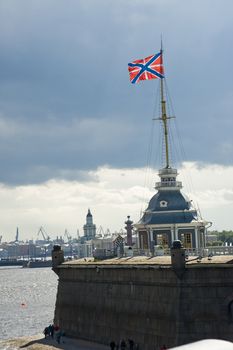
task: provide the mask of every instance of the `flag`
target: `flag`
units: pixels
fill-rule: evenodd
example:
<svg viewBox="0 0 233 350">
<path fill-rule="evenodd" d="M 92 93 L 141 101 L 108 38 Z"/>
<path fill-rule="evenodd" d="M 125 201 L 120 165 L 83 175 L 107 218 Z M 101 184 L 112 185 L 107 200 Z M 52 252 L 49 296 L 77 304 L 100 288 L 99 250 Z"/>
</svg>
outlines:
<svg viewBox="0 0 233 350">
<path fill-rule="evenodd" d="M 132 63 L 128 63 L 128 67 L 130 78 L 131 83 L 137 83 L 141 80 L 157 79 L 157 78 L 161 79 L 164 78 L 164 72 L 162 56 L 162 52 L 159 53 L 142 59 L 133 61 Z"/>
</svg>

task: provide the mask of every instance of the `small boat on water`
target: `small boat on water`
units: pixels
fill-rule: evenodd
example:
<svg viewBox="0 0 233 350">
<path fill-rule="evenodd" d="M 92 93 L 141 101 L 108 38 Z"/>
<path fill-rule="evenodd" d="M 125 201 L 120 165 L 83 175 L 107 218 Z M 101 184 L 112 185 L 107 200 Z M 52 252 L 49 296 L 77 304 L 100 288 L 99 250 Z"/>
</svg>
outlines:
<svg viewBox="0 0 233 350">
<path fill-rule="evenodd" d="M 27 262 L 27 260 L 9 259 L 0 259 L 0 267 L 16 266 L 24 266 Z"/>
<path fill-rule="evenodd" d="M 52 267 L 52 260 L 31 260 L 23 267 L 32 268 L 39 268 L 48 267 Z"/>
</svg>

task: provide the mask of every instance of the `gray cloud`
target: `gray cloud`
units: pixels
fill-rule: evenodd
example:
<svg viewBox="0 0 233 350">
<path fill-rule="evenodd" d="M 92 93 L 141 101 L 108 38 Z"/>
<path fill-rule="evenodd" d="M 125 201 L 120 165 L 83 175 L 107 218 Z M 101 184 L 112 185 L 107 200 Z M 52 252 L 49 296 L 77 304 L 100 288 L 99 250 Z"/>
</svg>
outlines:
<svg viewBox="0 0 233 350">
<path fill-rule="evenodd" d="M 45 1 L 9 0 L 0 4 L 0 158 L 1 166 L 0 181 L 8 183 L 37 183 L 53 178 L 82 178 L 83 172 L 107 164 L 114 167 L 138 167 L 146 165 L 146 155 L 158 81 L 146 82 L 133 87 L 129 82 L 126 64 L 131 60 L 143 57 L 159 50 L 161 32 L 164 38 L 166 74 L 176 113 L 179 128 L 187 159 L 211 163 L 232 164 L 232 69 L 232 49 L 229 44 L 233 25 L 231 20 L 232 2 L 227 0 L 224 6 L 218 1 L 143 1 L 126 1 L 110 2 L 106 0 L 92 1 L 88 0 L 68 1 L 49 0 Z M 157 133 L 154 138 L 160 139 Z"/>
</svg>

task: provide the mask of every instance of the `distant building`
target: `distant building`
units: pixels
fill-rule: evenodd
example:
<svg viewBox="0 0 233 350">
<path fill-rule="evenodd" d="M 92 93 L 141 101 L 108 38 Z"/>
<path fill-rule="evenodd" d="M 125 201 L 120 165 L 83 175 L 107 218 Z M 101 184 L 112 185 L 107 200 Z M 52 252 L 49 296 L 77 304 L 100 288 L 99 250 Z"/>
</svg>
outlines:
<svg viewBox="0 0 233 350">
<path fill-rule="evenodd" d="M 0 248 L 0 259 L 4 259 L 8 258 L 8 251 L 5 249 Z"/>
<path fill-rule="evenodd" d="M 210 243 L 210 244 L 214 242 L 218 241 L 218 237 L 217 234 L 212 233 L 208 233 L 206 236 L 206 243 Z"/>
<path fill-rule="evenodd" d="M 93 219 L 92 215 L 90 211 L 90 209 L 88 209 L 88 212 L 86 216 L 86 223 L 83 227 L 84 233 L 84 239 L 86 240 L 90 240 L 95 238 L 96 234 L 96 226 L 97 225 L 93 224 Z"/>
</svg>

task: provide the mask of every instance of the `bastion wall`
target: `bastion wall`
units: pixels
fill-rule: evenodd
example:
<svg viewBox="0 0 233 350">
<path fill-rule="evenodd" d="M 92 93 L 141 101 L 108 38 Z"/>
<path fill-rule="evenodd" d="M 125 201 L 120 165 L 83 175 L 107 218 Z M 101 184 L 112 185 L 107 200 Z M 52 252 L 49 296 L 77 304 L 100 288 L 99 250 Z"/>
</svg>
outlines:
<svg viewBox="0 0 233 350">
<path fill-rule="evenodd" d="M 233 265 L 201 267 L 191 265 L 185 268 L 183 274 L 177 275 L 171 266 L 131 266 L 77 265 L 71 266 L 63 264 L 55 270 L 59 277 L 54 323 L 55 321 L 67 335 L 107 344 L 112 340 L 118 342 L 123 339 L 132 339 L 139 344 L 139 349 L 156 349 L 164 344 L 168 347 L 179 345 L 202 339 L 213 338 L 233 341 Z"/>
</svg>

